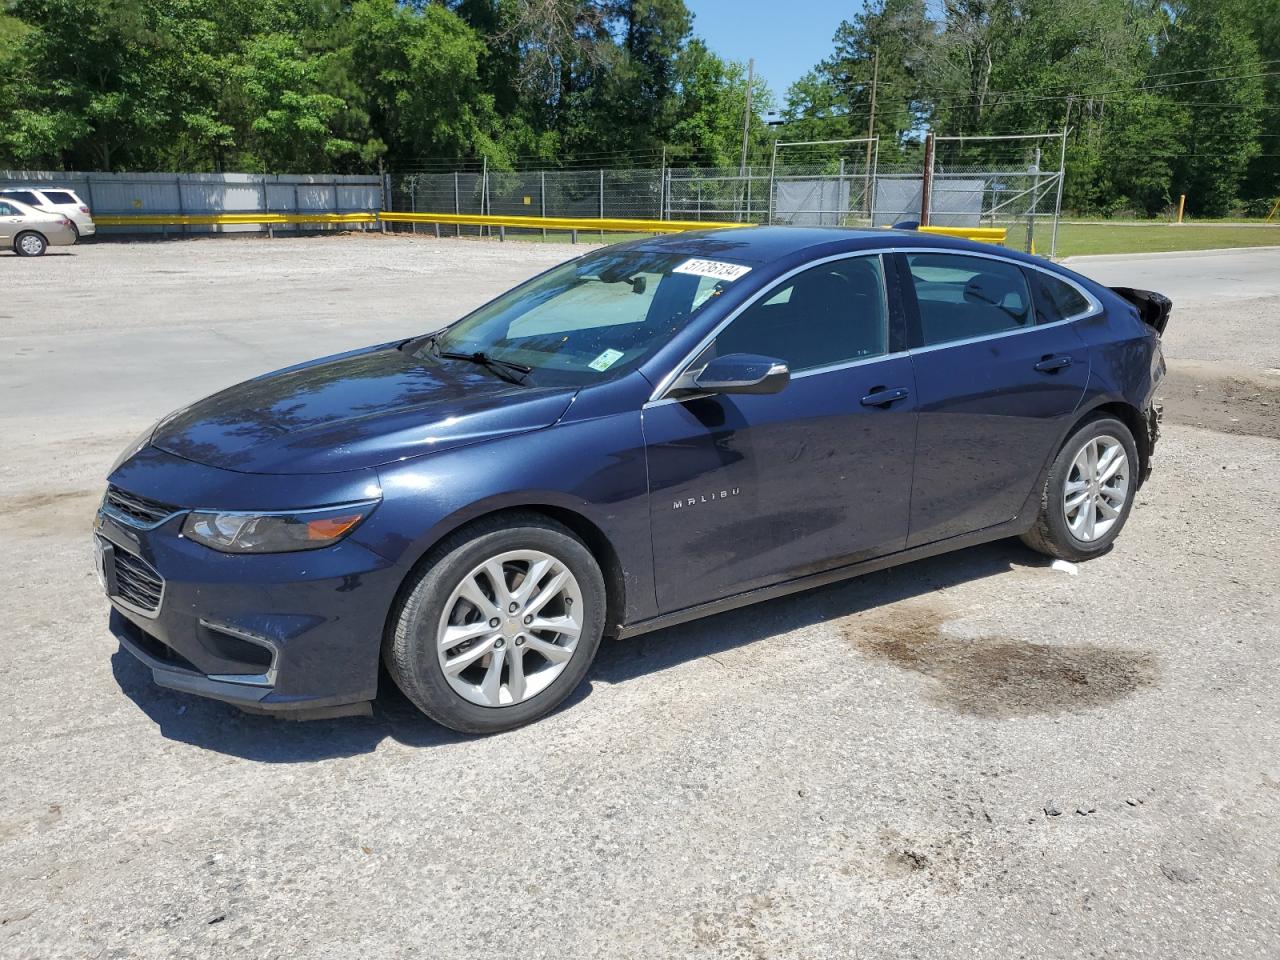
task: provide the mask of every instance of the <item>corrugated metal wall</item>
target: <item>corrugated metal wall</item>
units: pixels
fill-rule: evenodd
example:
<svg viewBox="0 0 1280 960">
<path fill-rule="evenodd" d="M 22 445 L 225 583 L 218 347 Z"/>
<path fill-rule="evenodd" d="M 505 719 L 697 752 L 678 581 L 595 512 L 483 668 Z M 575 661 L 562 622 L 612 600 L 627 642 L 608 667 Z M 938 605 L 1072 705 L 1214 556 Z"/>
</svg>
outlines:
<svg viewBox="0 0 1280 960">
<path fill-rule="evenodd" d="M 96 215 L 123 215 L 140 213 L 163 214 L 328 212 L 332 213 L 375 212 L 382 208 L 382 183 L 378 176 L 352 175 L 292 175 L 67 172 L 0 170 L 0 188 L 42 185 L 74 189 Z M 215 226 L 159 227 L 101 227 L 99 232 L 263 232 L 267 228 L 253 223 Z M 316 224 L 276 226 L 276 230 L 304 229 L 308 231 L 330 228 Z"/>
</svg>

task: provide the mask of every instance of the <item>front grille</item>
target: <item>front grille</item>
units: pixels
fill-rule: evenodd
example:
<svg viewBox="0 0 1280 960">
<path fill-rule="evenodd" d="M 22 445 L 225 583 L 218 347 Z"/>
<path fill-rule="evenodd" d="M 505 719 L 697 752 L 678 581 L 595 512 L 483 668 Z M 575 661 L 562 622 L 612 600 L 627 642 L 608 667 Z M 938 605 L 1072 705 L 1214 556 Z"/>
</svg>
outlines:
<svg viewBox="0 0 1280 960">
<path fill-rule="evenodd" d="M 160 574 L 148 563 L 139 556 L 125 551 L 117 546 L 114 551 L 116 596 L 141 611 L 154 612 L 159 608 L 164 588 L 164 581 Z"/>
<path fill-rule="evenodd" d="M 176 512 L 176 507 L 127 492 L 113 485 L 109 485 L 106 493 L 105 504 L 112 509 L 143 524 L 154 524 Z"/>
</svg>

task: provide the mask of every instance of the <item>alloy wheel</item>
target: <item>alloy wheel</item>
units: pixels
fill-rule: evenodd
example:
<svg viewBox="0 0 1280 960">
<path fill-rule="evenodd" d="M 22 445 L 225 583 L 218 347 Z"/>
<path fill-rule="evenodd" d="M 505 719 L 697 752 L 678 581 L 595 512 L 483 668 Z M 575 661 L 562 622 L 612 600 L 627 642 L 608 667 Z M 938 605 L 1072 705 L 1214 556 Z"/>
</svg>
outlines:
<svg viewBox="0 0 1280 960">
<path fill-rule="evenodd" d="M 1091 542 L 1102 538 L 1119 520 L 1130 492 L 1129 462 L 1123 444 L 1116 438 L 1106 434 L 1088 439 L 1074 458 L 1064 486 L 1063 507 L 1067 526 L 1073 536 L 1081 542 Z"/>
<path fill-rule="evenodd" d="M 563 672 L 573 655 L 582 631 L 582 593 L 576 578 L 563 562 L 539 550 L 518 550 L 501 553 L 476 566 L 457 584 L 446 603 L 437 630 L 436 647 L 440 666 L 450 687 L 467 701 L 486 707 L 503 707 L 522 703 L 541 693 Z"/>
<path fill-rule="evenodd" d="M 39 237 L 31 234 L 27 234 L 21 238 L 20 243 L 21 248 L 24 253 L 30 256 L 37 256 L 42 252 L 43 244 Z"/>
</svg>

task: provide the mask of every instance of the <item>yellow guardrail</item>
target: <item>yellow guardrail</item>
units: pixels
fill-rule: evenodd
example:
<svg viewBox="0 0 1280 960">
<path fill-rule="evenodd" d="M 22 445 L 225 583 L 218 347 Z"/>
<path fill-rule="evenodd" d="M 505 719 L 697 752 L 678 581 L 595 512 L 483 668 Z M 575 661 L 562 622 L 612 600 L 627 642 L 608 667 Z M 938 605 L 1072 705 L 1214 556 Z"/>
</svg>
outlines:
<svg viewBox="0 0 1280 960">
<path fill-rule="evenodd" d="M 661 220 L 621 218 L 585 218 L 450 214 L 436 213 L 415 213 L 383 211 L 380 215 L 381 222 L 396 223 L 436 223 L 444 225 L 484 226 L 508 228 L 621 232 L 666 233 L 700 230 L 745 227 L 751 224 L 728 222 Z"/>
<path fill-rule="evenodd" d="M 1006 243 L 1008 228 L 1000 228 L 923 226 L 916 229 L 920 232 L 967 239 L 1001 245 Z"/>
<path fill-rule="evenodd" d="M 662 220 L 623 218 L 591 218 L 545 217 L 371 211 L 347 213 L 282 213 L 138 214 L 101 215 L 94 218 L 100 226 L 201 226 L 255 224 L 322 224 L 345 225 L 385 223 L 424 223 L 441 225 L 564 231 L 595 231 L 641 233 L 670 233 L 698 230 L 740 228 L 752 225 L 735 222 Z M 1007 238 L 1007 228 L 982 228 L 926 226 L 918 228 L 920 232 L 957 237 L 1003 245 Z"/>
<path fill-rule="evenodd" d="M 183 225 L 290 224 L 317 223 L 328 224 L 365 224 L 377 222 L 377 214 L 373 212 L 336 213 L 276 213 L 265 212 L 259 213 L 98 215 L 94 217 L 95 223 L 104 226 L 179 226 Z"/>
</svg>

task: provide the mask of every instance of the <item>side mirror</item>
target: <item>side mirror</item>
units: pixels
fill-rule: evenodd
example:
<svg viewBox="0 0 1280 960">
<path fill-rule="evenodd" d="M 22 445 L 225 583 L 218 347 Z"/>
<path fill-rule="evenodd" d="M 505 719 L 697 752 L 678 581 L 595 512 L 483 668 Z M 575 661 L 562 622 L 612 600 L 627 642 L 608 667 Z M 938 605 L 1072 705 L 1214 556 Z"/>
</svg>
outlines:
<svg viewBox="0 0 1280 960">
<path fill-rule="evenodd" d="M 712 393 L 731 394 L 771 394 L 779 392 L 789 383 L 790 375 L 787 363 L 777 359 L 753 354 L 737 353 L 714 358 L 693 379 L 692 384 L 695 389 Z"/>
</svg>

